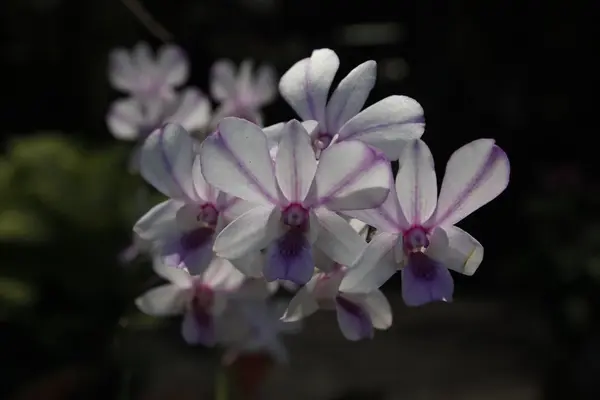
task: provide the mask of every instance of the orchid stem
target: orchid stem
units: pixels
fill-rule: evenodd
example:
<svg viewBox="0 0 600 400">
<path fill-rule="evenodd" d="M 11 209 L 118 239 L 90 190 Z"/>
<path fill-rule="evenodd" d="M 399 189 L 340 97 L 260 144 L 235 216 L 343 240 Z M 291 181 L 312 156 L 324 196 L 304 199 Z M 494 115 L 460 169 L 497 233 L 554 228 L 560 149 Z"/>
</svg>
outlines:
<svg viewBox="0 0 600 400">
<path fill-rule="evenodd" d="M 225 368 L 219 368 L 216 378 L 216 393 L 215 400 L 228 400 L 228 384 L 227 373 Z"/>
<path fill-rule="evenodd" d="M 140 0 L 121 0 L 124 5 L 128 8 L 147 29 L 151 33 L 156 37 L 165 43 L 171 42 L 173 35 L 162 26 L 143 5 Z"/>
</svg>

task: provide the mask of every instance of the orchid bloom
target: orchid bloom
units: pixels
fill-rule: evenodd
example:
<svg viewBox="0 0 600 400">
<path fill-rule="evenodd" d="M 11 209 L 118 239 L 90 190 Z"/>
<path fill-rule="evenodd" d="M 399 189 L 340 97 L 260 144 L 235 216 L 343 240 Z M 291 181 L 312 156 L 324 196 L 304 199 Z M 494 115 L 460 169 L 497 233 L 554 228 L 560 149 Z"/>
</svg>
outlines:
<svg viewBox="0 0 600 400">
<path fill-rule="evenodd" d="M 253 63 L 249 60 L 243 61 L 236 76 L 235 66 L 228 60 L 219 60 L 212 66 L 210 81 L 211 96 L 220 103 L 213 120 L 215 126 L 225 117 L 232 116 L 246 119 L 257 124 L 262 125 L 262 117 L 260 113 L 260 108 L 272 102 L 277 94 L 277 88 L 275 71 L 271 66 L 265 65 L 259 67 L 255 74 L 253 74 Z"/>
<path fill-rule="evenodd" d="M 188 88 L 168 99 L 158 99 L 150 104 L 141 101 L 133 97 L 116 100 L 111 107 L 107 116 L 107 125 L 110 131 L 119 140 L 143 140 L 151 133 L 166 123 L 176 123 L 182 125 L 186 130 L 191 131 L 202 129 L 206 127 L 210 120 L 211 105 L 209 100 L 200 90 L 193 88 Z"/>
<path fill-rule="evenodd" d="M 113 87 L 134 97 L 144 102 L 150 100 L 169 98 L 173 96 L 175 88 L 183 84 L 187 80 L 189 71 L 188 61 L 183 50 L 174 45 L 164 45 L 155 56 L 147 43 L 141 42 L 135 46 L 131 52 L 121 48 L 112 51 L 109 58 L 109 80 Z"/>
<path fill-rule="evenodd" d="M 134 231 L 143 241 L 151 243 L 168 266 L 188 269 L 193 274 L 199 274 L 208 266 L 213 257 L 213 244 L 215 235 L 228 221 L 246 210 L 245 203 L 215 189 L 204 180 L 200 162 L 194 151 L 194 140 L 180 125 L 168 124 L 152 133 L 145 142 L 141 150 L 141 174 L 151 184 L 170 199 L 155 206 L 142 217 L 134 226 Z"/>
<path fill-rule="evenodd" d="M 217 321 L 218 341 L 228 348 L 224 357 L 225 364 L 231 364 L 241 353 L 259 353 L 266 352 L 276 361 L 280 363 L 287 363 L 289 358 L 287 351 L 280 338 L 281 334 L 297 333 L 301 328 L 300 321 L 287 322 L 280 320 L 284 309 L 283 304 L 276 302 L 269 302 L 258 299 L 246 298 L 242 300 L 231 300 L 227 309 Z"/>
<path fill-rule="evenodd" d="M 345 142 L 329 149 L 317 164 L 306 130 L 297 120 L 290 121 L 285 128 L 288 132 L 283 137 L 274 163 L 270 156 L 266 136 L 258 126 L 242 119 L 230 117 L 220 123 L 217 131 L 203 142 L 199 152 L 204 176 L 207 182 L 222 191 L 258 205 L 232 222 L 222 230 L 215 241 L 214 250 L 217 255 L 229 259 L 237 259 L 266 248 L 266 261 L 262 273 L 268 282 L 280 279 L 303 285 L 311 278 L 314 269 L 313 246 L 317 247 L 335 261 L 344 265 L 351 265 L 359 256 L 365 246 L 364 242 L 345 219 L 335 211 L 366 209 L 379 206 L 388 195 L 391 172 L 389 162 L 380 152 L 358 141 Z M 251 276 L 257 276 L 257 271 L 251 271 L 247 265 L 239 264 L 243 272 Z"/>
<path fill-rule="evenodd" d="M 423 141 L 417 140 L 406 146 L 399 171 L 396 178 L 396 189 L 378 209 L 350 212 L 355 217 L 377 228 L 379 232 L 368 245 L 355 267 L 350 270 L 340 286 L 341 291 L 358 293 L 367 292 L 383 284 L 402 266 L 402 290 L 405 303 L 410 306 L 417 306 L 434 301 L 451 301 L 454 287 L 449 269 L 467 275 L 473 275 L 483 259 L 483 247 L 474 237 L 453 225 L 495 198 L 508 186 L 510 169 L 508 158 L 492 139 L 479 139 L 467 144 L 456 151 L 448 161 L 444 178 L 438 198 L 433 158 L 429 149 Z"/>
<path fill-rule="evenodd" d="M 331 84 L 339 66 L 339 59 L 335 52 L 329 49 L 314 50 L 310 57 L 297 62 L 281 78 L 279 88 L 281 95 L 305 122 L 316 121 L 308 131 L 311 135 L 312 144 L 317 154 L 335 142 L 339 143 L 352 140 L 361 141 L 379 149 L 391 160 L 397 160 L 401 148 L 408 140 L 420 138 L 424 131 L 424 119 L 422 106 L 413 99 L 405 96 L 390 96 L 361 111 L 376 81 L 376 62 L 371 60 L 361 64 L 351 71 L 339 84 L 328 101 Z M 268 128 L 273 136 L 278 136 L 277 132 L 284 125 L 278 124 Z"/>
<path fill-rule="evenodd" d="M 372 338 L 374 334 L 374 328 L 382 330 L 388 329 L 392 323 L 392 314 L 389 302 L 380 290 L 374 286 L 365 293 L 347 293 L 338 289 L 349 269 L 338 264 L 329 272 L 321 272 L 316 274 L 295 296 L 291 301 L 283 319 L 287 322 L 297 321 L 310 315 L 320 309 L 336 311 L 338 323 L 342 334 L 349 340 L 355 341 L 365 339 Z"/>
<path fill-rule="evenodd" d="M 159 258 L 154 258 L 153 267 L 156 273 L 170 282 L 150 290 L 140 297 L 136 299 L 135 303 L 141 311 L 149 315 L 160 317 L 178 315 L 183 314 L 182 329 L 182 334 L 185 341 L 190 344 L 201 344 L 207 346 L 214 346 L 218 339 L 215 328 L 215 318 L 225 311 L 229 298 L 243 284 L 245 277 L 229 261 L 219 258 L 213 259 L 210 265 L 201 275 L 191 276 L 186 270 L 173 268 L 165 265 Z"/>
</svg>

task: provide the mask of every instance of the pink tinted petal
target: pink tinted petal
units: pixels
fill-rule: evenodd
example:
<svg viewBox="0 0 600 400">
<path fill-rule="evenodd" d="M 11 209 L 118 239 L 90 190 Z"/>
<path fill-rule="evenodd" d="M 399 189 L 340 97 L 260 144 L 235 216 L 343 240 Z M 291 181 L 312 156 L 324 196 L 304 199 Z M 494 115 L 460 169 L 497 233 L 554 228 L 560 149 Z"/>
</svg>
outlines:
<svg viewBox="0 0 600 400">
<path fill-rule="evenodd" d="M 173 110 L 171 110 L 171 114 L 164 119 L 164 122 L 170 122 L 177 123 L 183 126 L 186 130 L 190 131 L 202 129 L 206 127 L 210 120 L 210 115 L 211 107 L 209 99 L 200 91 L 194 88 L 189 88 L 182 91 L 177 99 Z"/>
<path fill-rule="evenodd" d="M 335 53 L 329 49 L 314 50 L 310 58 L 303 59 L 292 66 L 282 77 L 279 83 L 279 89 L 282 96 L 303 120 L 317 120 L 325 126 L 326 122 L 326 115 L 325 117 L 327 99 L 330 87 L 339 66 L 339 59 Z"/>
<path fill-rule="evenodd" d="M 490 139 L 478 139 L 460 148 L 453 154 L 448 162 L 440 193 L 435 219 L 435 225 L 453 225 L 492 200 L 505 190 L 509 182 L 510 166 L 507 154 Z"/>
<path fill-rule="evenodd" d="M 229 60 L 219 60 L 212 65 L 210 76 L 210 91 L 213 98 L 221 102 L 234 97 L 236 92 L 236 77 L 234 64 Z"/>
<path fill-rule="evenodd" d="M 157 65 L 166 84 L 173 86 L 178 86 L 184 83 L 188 79 L 189 69 L 187 57 L 184 51 L 180 47 L 173 45 L 164 45 L 159 50 L 157 56 Z"/>
<path fill-rule="evenodd" d="M 318 204 L 325 205 L 330 209 L 335 211 L 369 209 L 380 206 L 386 199 L 390 191 L 391 171 L 389 162 L 383 154 L 362 143 L 354 141 L 350 141 L 333 145 L 322 153 L 315 176 L 314 189 L 314 195 Z"/>
<path fill-rule="evenodd" d="M 409 306 L 420 306 L 431 302 L 442 301 L 448 302 L 452 301 L 454 286 L 452 277 L 449 271 L 441 264 L 429 258 L 421 253 L 416 253 L 410 256 L 408 264 L 402 271 L 402 293 L 405 304 Z"/>
<path fill-rule="evenodd" d="M 196 345 L 200 344 L 209 347 L 216 345 L 216 338 L 214 328 L 213 319 L 209 314 L 202 315 L 198 315 L 190 309 L 184 315 L 181 329 L 184 340 L 191 345 Z"/>
<path fill-rule="evenodd" d="M 309 281 L 313 274 L 314 268 L 314 264 L 311 247 L 302 232 L 293 230 L 288 232 L 272 243 L 267 250 L 267 256 L 264 276 L 267 281 L 273 281 L 278 279 L 290 281 L 299 285 L 304 285 Z"/>
<path fill-rule="evenodd" d="M 340 83 L 332 95 L 327 107 L 327 132 L 334 134 L 350 119 L 360 112 L 367 98 L 375 83 L 376 79 L 377 65 L 375 61 L 370 60 L 361 64 L 351 71 Z"/>
<path fill-rule="evenodd" d="M 194 143 L 192 138 L 184 128 L 176 124 L 167 124 L 161 129 L 157 130 L 150 135 L 144 143 L 140 153 L 141 175 L 157 189 L 167 196 L 186 201 L 193 201 L 196 197 L 193 187 L 192 167 L 195 154 L 193 149 Z"/>
<path fill-rule="evenodd" d="M 245 275 L 235 268 L 231 262 L 219 257 L 213 259 L 208 267 L 202 275 L 202 281 L 207 285 L 215 290 L 233 291 L 241 286 L 245 279 Z"/>
<path fill-rule="evenodd" d="M 372 339 L 374 335 L 373 325 L 367 312 L 359 305 L 347 299 L 342 296 L 338 296 L 336 300 L 336 306 L 338 323 L 345 338 L 352 341 L 356 341 L 364 339 Z"/>
<path fill-rule="evenodd" d="M 107 116 L 107 125 L 110 131 L 117 139 L 124 140 L 134 140 L 139 137 L 143 128 L 148 122 L 142 112 L 141 104 L 135 99 L 131 98 L 116 100 L 111 106 Z"/>
<path fill-rule="evenodd" d="M 247 121 L 237 118 L 230 117 L 223 120 L 219 125 L 219 131 L 209 137 L 204 141 L 200 150 L 200 155 L 203 173 L 206 180 L 213 186 L 225 192 L 248 201 L 263 204 L 278 204 L 278 192 L 274 168 L 269 152 L 266 136 L 259 127 Z"/>
<path fill-rule="evenodd" d="M 275 165 L 275 170 L 279 187 L 286 198 L 291 202 L 303 202 L 308 193 L 313 181 L 317 167 L 317 163 L 310 142 L 308 134 L 302 125 L 296 120 L 292 120 L 285 125 L 285 131 L 279 144 Z"/>
<path fill-rule="evenodd" d="M 390 160 L 397 160 L 405 141 L 420 138 L 424 131 L 424 119 L 422 107 L 415 100 L 405 96 L 390 96 L 376 103 L 362 111 L 346 123 L 339 131 L 338 141 L 357 140 L 362 141 L 383 151 Z"/>
<path fill-rule="evenodd" d="M 396 190 L 400 206 L 403 213 L 410 225 L 420 225 L 428 220 L 434 212 L 437 204 L 437 183 L 434 165 L 433 157 L 427 145 L 421 140 L 418 139 L 407 143 L 400 160 L 401 164 L 396 179 Z"/>
</svg>

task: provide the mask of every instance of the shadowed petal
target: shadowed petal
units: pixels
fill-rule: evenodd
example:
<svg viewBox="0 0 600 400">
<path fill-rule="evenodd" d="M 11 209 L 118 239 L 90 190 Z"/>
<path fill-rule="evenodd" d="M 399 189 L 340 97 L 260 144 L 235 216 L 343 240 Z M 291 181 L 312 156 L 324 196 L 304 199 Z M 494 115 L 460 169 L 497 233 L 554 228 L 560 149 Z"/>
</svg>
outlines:
<svg viewBox="0 0 600 400">
<path fill-rule="evenodd" d="M 136 235 L 144 242 L 160 242 L 173 236 L 178 230 L 176 218 L 177 211 L 185 204 L 175 200 L 168 200 L 155 206 L 137 221 L 133 228 Z"/>
<path fill-rule="evenodd" d="M 345 338 L 352 341 L 356 341 L 364 339 L 373 339 L 374 333 L 372 322 L 367 312 L 359 305 L 351 301 L 341 295 L 336 298 L 336 307 L 338 323 Z"/>
<path fill-rule="evenodd" d="M 171 316 L 180 314 L 184 309 L 188 296 L 187 291 L 176 285 L 172 284 L 159 286 L 150 290 L 140 297 L 135 300 L 135 304 L 143 313 L 154 316 Z"/>
<path fill-rule="evenodd" d="M 159 50 L 157 56 L 157 65 L 161 73 L 162 78 L 166 84 L 174 87 L 183 84 L 188 78 L 189 70 L 188 61 L 185 52 L 177 46 L 173 45 L 164 45 Z"/>
<path fill-rule="evenodd" d="M 443 182 L 441 187 L 434 225 L 453 225 L 498 196 L 508 186 L 510 171 L 510 165 L 506 153 L 496 145 L 493 139 L 478 139 L 458 149 L 450 158 L 447 165 Z"/>
<path fill-rule="evenodd" d="M 319 309 L 319 306 L 314 296 L 313 292 L 319 278 L 319 275 L 315 275 L 308 283 L 298 290 L 290 302 L 282 318 L 283 321 L 289 322 L 298 321 L 311 315 Z"/>
<path fill-rule="evenodd" d="M 207 314 L 199 314 L 190 309 L 184 315 L 182 322 L 182 335 L 186 343 L 193 345 L 200 344 L 209 347 L 216 345 L 216 340 L 213 321 L 213 317 Z"/>
<path fill-rule="evenodd" d="M 143 114 L 141 105 L 138 100 L 131 98 L 115 100 L 108 111 L 107 118 L 107 125 L 110 131 L 117 139 L 124 140 L 134 140 L 141 136 L 141 132 L 145 125 L 153 123 L 155 121 L 148 121 L 148 118 Z"/>
<path fill-rule="evenodd" d="M 236 76 L 234 64 L 229 60 L 218 60 L 212 65 L 210 76 L 210 92 L 212 97 L 216 100 L 222 102 L 230 98 L 236 97 Z"/>
<path fill-rule="evenodd" d="M 211 105 L 209 100 L 200 90 L 193 88 L 187 88 L 182 91 L 177 100 L 175 107 L 170 116 L 165 117 L 164 122 L 169 122 L 181 124 L 187 131 L 192 131 L 204 128 L 208 125 L 210 118 Z"/>
<path fill-rule="evenodd" d="M 434 232 L 443 231 L 446 236 L 446 241 L 440 247 L 433 242 L 427 250 L 427 255 L 442 264 L 447 268 L 469 276 L 473 275 L 483 260 L 484 250 L 482 245 L 472 236 L 460 228 L 453 226 L 447 227 L 437 227 Z"/>
<path fill-rule="evenodd" d="M 424 121 L 423 110 L 419 103 L 413 99 L 405 96 L 390 96 L 378 102 L 367 108 L 348 121 L 339 131 L 338 141 L 359 140 L 375 147 L 385 153 L 390 160 L 397 160 L 406 140 L 419 139 L 424 131 Z"/>
<path fill-rule="evenodd" d="M 342 265 L 352 265 L 358 258 L 366 247 L 366 243 L 345 219 L 333 212 L 323 208 L 313 210 L 320 227 L 317 239 L 315 245 L 332 260 Z"/>
</svg>

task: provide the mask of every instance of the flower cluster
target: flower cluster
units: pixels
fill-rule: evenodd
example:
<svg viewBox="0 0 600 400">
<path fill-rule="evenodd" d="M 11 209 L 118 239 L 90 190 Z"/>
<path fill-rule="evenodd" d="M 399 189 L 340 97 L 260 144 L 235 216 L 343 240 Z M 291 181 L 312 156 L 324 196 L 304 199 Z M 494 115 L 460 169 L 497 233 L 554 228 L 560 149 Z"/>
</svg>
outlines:
<svg viewBox="0 0 600 400">
<path fill-rule="evenodd" d="M 111 80 L 116 87 L 130 92 L 133 98 L 118 102 L 113 108 L 124 110 L 123 104 L 134 104 L 146 112 L 159 103 L 161 117 L 146 125 L 129 125 L 143 141 L 138 155 L 141 176 L 169 199 L 153 207 L 135 224 L 134 233 L 152 250 L 155 272 L 171 282 L 148 292 L 136 301 L 141 311 L 154 315 L 183 314 L 182 333 L 186 341 L 210 346 L 220 343 L 238 351 L 267 348 L 282 361 L 286 353 L 277 338 L 279 332 L 297 329 L 297 322 L 320 309 L 335 310 L 341 332 L 349 341 L 373 337 L 374 329 L 387 329 L 392 325 L 391 307 L 379 288 L 396 272 L 401 272 L 403 300 L 409 307 L 436 301 L 452 301 L 453 281 L 449 269 L 471 276 L 483 259 L 483 245 L 455 224 L 499 195 L 508 185 L 510 167 L 506 154 L 490 139 L 475 140 L 458 149 L 449 160 L 439 194 L 432 154 L 421 138 L 425 128 L 423 110 L 415 100 L 405 96 L 391 96 L 362 109 L 376 80 L 376 63 L 370 60 L 353 69 L 328 96 L 340 61 L 333 50 L 321 49 L 292 66 L 279 80 L 279 92 L 300 118 L 264 127 L 258 110 L 275 96 L 273 69 L 264 67 L 252 78 L 249 61 L 243 64 L 236 80 L 232 64 L 219 61 L 213 68 L 211 92 L 221 105 L 211 118 L 208 107 L 198 100 L 189 112 L 200 113 L 211 133 L 202 141 L 190 134 L 186 121 L 199 119 L 176 118 L 164 111 L 178 95 L 172 89 L 186 77 L 182 54 L 169 46 L 153 62 L 144 46 L 136 48 L 131 56 L 117 51 Z M 268 308 L 266 299 L 282 284 L 297 291 L 283 311 Z M 117 132 L 114 109 L 109 116 L 109 124 L 120 137 L 135 137 Z M 390 163 L 399 160 L 399 171 L 394 179 Z M 367 241 L 368 228 L 376 233 Z"/>
</svg>

